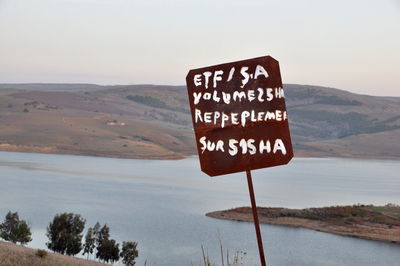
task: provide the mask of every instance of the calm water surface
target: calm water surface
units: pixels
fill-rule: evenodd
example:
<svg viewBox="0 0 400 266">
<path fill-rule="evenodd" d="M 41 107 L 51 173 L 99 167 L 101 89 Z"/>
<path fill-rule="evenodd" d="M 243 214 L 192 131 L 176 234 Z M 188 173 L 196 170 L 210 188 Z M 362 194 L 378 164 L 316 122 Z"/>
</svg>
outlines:
<svg viewBox="0 0 400 266">
<path fill-rule="evenodd" d="M 4 217 L 8 210 L 18 211 L 22 219 L 28 220 L 33 230 L 33 241 L 28 245 L 35 248 L 45 248 L 45 228 L 56 213 L 72 212 L 81 214 L 91 227 L 96 221 L 109 224 L 112 237 L 118 241 L 129 240 L 139 241 L 140 255 L 137 265 L 143 265 L 146 259 L 148 265 L 201 265 L 201 245 L 205 246 L 214 262 L 219 263 L 219 251 L 218 234 L 220 234 L 225 248 L 232 253 L 237 249 L 247 253 L 244 258 L 244 265 L 258 265 L 257 248 L 253 224 L 213 219 L 204 216 L 205 212 L 249 205 L 246 179 L 244 173 L 211 178 L 200 172 L 197 157 L 178 161 L 157 161 L 118 159 L 75 156 L 0 152 L 0 216 Z M 280 206 L 296 208 L 360 203 L 373 204 L 400 203 L 400 161 L 333 159 L 295 159 L 287 166 L 253 171 L 253 179 L 258 206 Z M 266 225 L 261 226 L 268 265 L 400 265 L 400 245 L 390 244 L 339 236 L 303 229 Z"/>
</svg>

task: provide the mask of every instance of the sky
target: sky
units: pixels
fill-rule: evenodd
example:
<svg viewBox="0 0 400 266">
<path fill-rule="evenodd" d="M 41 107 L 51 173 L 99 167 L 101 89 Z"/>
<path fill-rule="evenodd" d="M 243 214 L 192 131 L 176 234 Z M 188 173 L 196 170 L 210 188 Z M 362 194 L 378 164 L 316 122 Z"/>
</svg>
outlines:
<svg viewBox="0 0 400 266">
<path fill-rule="evenodd" d="M 0 0 L 0 83 L 41 83 L 150 84 L 184 85 L 187 72 L 191 69 L 267 55 L 279 60 L 283 82 L 333 87 L 363 94 L 386 96 L 400 96 L 400 0 L 337 0 L 277 1 L 259 0 L 213 0 L 192 1 L 188 0 Z"/>
</svg>

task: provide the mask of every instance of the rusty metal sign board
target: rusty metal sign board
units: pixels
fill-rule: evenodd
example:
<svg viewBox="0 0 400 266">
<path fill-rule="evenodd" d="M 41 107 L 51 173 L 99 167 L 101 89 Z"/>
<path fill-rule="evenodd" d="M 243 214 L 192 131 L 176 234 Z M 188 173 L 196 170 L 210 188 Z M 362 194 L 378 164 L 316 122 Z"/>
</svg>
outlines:
<svg viewBox="0 0 400 266">
<path fill-rule="evenodd" d="M 286 164 L 291 160 L 293 154 L 284 94 L 278 61 L 269 56 L 265 56 L 252 59 L 223 64 L 190 70 L 186 78 L 191 111 L 200 162 L 202 171 L 211 176 L 221 175 Z"/>
</svg>

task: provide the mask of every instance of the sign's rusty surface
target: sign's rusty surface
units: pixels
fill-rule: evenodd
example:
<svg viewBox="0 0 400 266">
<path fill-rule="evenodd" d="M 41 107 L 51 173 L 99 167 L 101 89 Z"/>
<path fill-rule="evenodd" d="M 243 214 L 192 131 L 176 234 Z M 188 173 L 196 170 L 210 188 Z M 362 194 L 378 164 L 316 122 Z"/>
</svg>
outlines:
<svg viewBox="0 0 400 266">
<path fill-rule="evenodd" d="M 257 58 L 202 68 L 190 70 L 186 78 L 189 98 L 199 157 L 202 171 L 211 176 L 215 176 L 237 172 L 286 164 L 290 161 L 293 155 L 283 89 L 278 61 L 269 56 Z"/>
</svg>

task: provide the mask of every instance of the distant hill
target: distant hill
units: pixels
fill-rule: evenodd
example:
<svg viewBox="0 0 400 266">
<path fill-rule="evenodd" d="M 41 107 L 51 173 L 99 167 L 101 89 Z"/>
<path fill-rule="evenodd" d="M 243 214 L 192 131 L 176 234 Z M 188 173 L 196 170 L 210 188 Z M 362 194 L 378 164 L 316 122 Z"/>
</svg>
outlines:
<svg viewBox="0 0 400 266">
<path fill-rule="evenodd" d="M 72 154 L 133 158 L 170 159 L 196 154 L 195 143 L 186 90 L 186 86 L 140 85 L 127 85 L 105 86 L 89 84 L 0 84 L 0 150 Z M 375 158 L 400 158 L 400 97 L 381 97 L 360 95 L 337 89 L 316 86 L 289 84 L 284 86 L 295 155 L 300 156 L 329 156 Z"/>
</svg>

